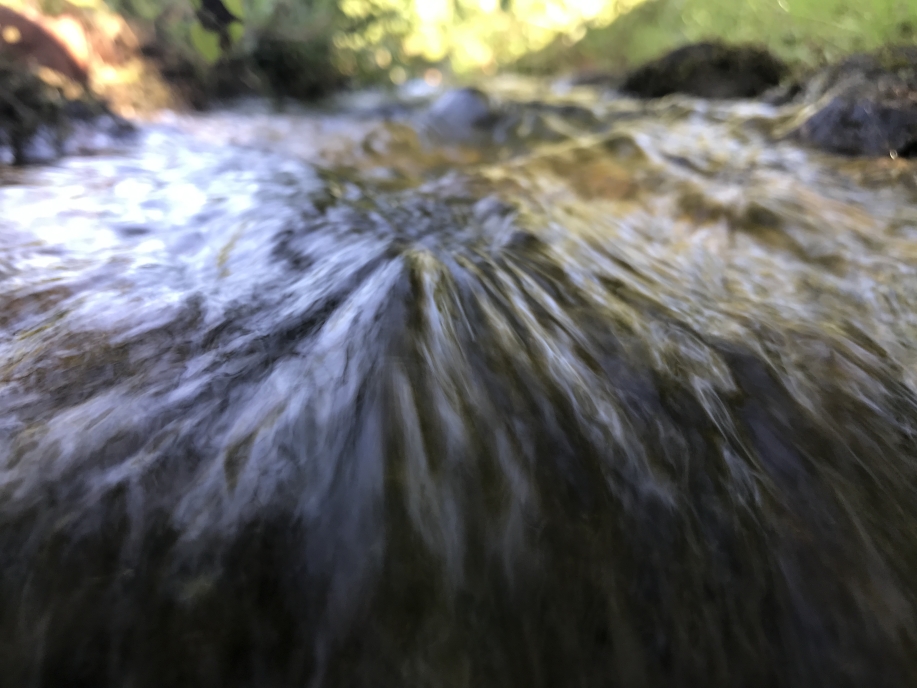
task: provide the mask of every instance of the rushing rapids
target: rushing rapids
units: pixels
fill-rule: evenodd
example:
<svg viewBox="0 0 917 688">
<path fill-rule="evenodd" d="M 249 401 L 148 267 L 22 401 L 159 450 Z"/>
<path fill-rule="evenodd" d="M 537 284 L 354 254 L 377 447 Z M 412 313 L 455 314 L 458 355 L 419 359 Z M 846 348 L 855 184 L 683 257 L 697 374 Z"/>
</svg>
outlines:
<svg viewBox="0 0 917 688">
<path fill-rule="evenodd" d="M 506 87 L 491 112 L 472 91 L 427 110 L 393 109 L 345 114 L 230 112 L 143 126 L 133 143 L 51 166 L 2 172 L 0 201 L 0 683 L 3 687 L 510 687 L 900 687 L 917 683 L 917 348 L 917 166 L 901 159 L 851 161 L 811 152 L 779 137 L 799 122 L 799 108 L 672 98 L 649 104 L 579 92 L 529 103 Z"/>
</svg>

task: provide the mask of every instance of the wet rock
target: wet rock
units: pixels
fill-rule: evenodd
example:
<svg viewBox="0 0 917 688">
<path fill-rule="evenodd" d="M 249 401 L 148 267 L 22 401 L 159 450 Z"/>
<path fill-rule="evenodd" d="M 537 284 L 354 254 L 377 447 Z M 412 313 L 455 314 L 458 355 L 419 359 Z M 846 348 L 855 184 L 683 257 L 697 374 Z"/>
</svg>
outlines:
<svg viewBox="0 0 917 688">
<path fill-rule="evenodd" d="M 869 98 L 835 98 L 804 123 L 797 133 L 802 140 L 828 152 L 854 156 L 879 156 L 890 155 L 908 157 L 913 154 L 917 140 L 917 99 L 902 99 L 885 101 Z"/>
<path fill-rule="evenodd" d="M 800 87 L 796 100 L 818 106 L 818 110 L 793 133 L 796 138 L 828 152 L 854 156 L 911 156 L 917 147 L 917 47 L 887 48 L 869 55 L 856 55 L 812 75 Z"/>
<path fill-rule="evenodd" d="M 717 43 L 699 43 L 680 48 L 631 72 L 621 84 L 620 90 L 625 93 L 643 98 L 657 98 L 676 93 L 680 93 L 706 98 L 752 98 L 760 95 L 770 88 L 776 86 L 787 72 L 786 65 L 766 50 L 752 46 L 733 46 Z"/>
<path fill-rule="evenodd" d="M 603 130 L 607 127 L 590 109 L 575 105 L 537 101 L 525 102 L 495 102 L 485 93 L 475 88 L 462 88 L 447 92 L 434 102 L 419 120 L 420 129 L 434 144 L 493 147 L 501 148 L 506 152 L 520 152 L 537 143 L 562 141 L 574 136 Z"/>
<path fill-rule="evenodd" d="M 434 102 L 423 118 L 422 127 L 427 134 L 441 142 L 475 144 L 481 143 L 490 138 L 494 125 L 500 120 L 500 115 L 486 94 L 475 88 L 462 88 L 447 92 Z"/>
</svg>

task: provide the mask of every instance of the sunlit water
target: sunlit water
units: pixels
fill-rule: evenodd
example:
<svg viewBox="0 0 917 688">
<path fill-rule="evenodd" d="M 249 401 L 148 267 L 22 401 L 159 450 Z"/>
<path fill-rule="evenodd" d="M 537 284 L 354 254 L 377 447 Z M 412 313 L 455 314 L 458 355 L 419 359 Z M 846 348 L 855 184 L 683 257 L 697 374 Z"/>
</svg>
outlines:
<svg viewBox="0 0 917 688">
<path fill-rule="evenodd" d="M 272 114 L 258 105 L 200 116 L 169 116 L 142 126 L 136 140 L 93 155 L 0 175 L 0 686 L 234 687 L 341 686 L 389 687 L 910 686 L 917 684 L 917 395 L 917 166 L 902 160 L 848 161 L 775 141 L 805 114 L 797 110 L 677 99 L 645 104 L 582 92 L 547 97 L 495 85 L 500 114 L 470 129 L 452 109 L 353 103 L 344 110 Z"/>
</svg>

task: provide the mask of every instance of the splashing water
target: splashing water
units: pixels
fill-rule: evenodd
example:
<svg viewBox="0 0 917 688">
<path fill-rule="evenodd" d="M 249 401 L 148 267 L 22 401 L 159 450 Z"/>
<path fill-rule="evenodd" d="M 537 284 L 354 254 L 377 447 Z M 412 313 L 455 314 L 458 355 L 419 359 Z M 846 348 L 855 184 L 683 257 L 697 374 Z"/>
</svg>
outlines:
<svg viewBox="0 0 917 688">
<path fill-rule="evenodd" d="M 118 151 L 3 175 L 0 205 L 0 686 L 428 686 L 434 688 L 505 686 L 910 686 L 917 682 L 914 611 L 917 574 L 917 357 L 917 167 L 902 160 L 843 161 L 773 140 L 799 113 L 750 103 L 725 105 L 672 97 L 651 105 L 570 94 L 564 102 L 505 98 L 502 115 L 439 129 L 413 113 L 388 122 L 356 115 L 221 113 L 145 126 L 137 142 Z"/>
</svg>

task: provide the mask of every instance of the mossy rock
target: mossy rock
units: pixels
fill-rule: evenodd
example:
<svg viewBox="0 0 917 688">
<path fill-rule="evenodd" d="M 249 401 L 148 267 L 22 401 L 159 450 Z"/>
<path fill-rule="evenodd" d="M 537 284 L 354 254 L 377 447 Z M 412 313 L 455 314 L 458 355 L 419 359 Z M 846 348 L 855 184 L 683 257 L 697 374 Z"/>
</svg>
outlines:
<svg viewBox="0 0 917 688">
<path fill-rule="evenodd" d="M 778 84 L 787 72 L 787 66 L 767 50 L 756 46 L 736 45 L 708 42 L 684 46 L 640 67 L 629 73 L 620 86 L 622 92 L 642 98 L 657 98 L 676 93 L 680 93 L 699 97 L 724 99 L 756 97 Z"/>
</svg>

